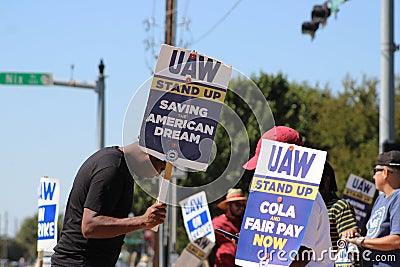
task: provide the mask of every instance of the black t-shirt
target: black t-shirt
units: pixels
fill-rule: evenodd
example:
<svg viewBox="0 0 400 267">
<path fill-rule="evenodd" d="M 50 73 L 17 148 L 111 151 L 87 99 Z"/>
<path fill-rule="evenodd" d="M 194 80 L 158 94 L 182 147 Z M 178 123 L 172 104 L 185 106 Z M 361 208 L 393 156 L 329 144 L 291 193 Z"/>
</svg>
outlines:
<svg viewBox="0 0 400 267">
<path fill-rule="evenodd" d="M 116 147 L 109 147 L 100 150 L 87 159 L 80 168 L 75 178 L 72 189 L 69 196 L 65 214 L 64 222 L 59 241 L 55 248 L 55 252 L 52 258 L 52 264 L 59 266 L 88 266 L 105 267 L 114 266 L 118 258 L 125 235 L 121 235 L 113 238 L 101 239 L 85 239 L 82 234 L 81 227 L 83 212 L 84 208 L 88 208 L 102 215 L 119 218 L 126 218 L 131 210 L 132 206 L 134 181 L 130 173 L 125 161 L 123 152 Z"/>
</svg>

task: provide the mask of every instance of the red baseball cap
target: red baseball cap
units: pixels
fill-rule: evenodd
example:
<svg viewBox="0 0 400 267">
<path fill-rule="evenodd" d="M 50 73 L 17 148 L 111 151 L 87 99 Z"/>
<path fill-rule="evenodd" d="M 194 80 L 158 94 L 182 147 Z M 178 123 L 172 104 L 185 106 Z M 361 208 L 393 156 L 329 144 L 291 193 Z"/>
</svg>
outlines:
<svg viewBox="0 0 400 267">
<path fill-rule="evenodd" d="M 257 164 L 258 159 L 261 149 L 262 139 L 267 139 L 286 143 L 299 145 L 303 145 L 300 134 L 295 130 L 289 127 L 283 126 L 275 126 L 269 130 L 262 135 L 257 144 L 255 155 L 246 163 L 243 166 L 244 169 L 251 170 L 255 169 Z"/>
</svg>

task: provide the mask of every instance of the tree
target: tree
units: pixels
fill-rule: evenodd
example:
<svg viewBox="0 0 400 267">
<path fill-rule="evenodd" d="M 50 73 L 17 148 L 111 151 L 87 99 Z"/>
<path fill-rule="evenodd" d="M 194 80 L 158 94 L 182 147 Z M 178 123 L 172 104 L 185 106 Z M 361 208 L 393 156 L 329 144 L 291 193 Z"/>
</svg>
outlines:
<svg viewBox="0 0 400 267">
<path fill-rule="evenodd" d="M 28 255 L 28 250 L 26 246 L 15 239 L 10 239 L 8 242 L 8 259 L 11 261 L 18 261 L 21 257 L 26 258 Z"/>
<path fill-rule="evenodd" d="M 16 236 L 15 241 L 18 244 L 23 248 L 21 255 L 17 255 L 18 259 L 23 256 L 25 259 L 32 260 L 36 259 L 37 255 L 37 251 L 38 229 L 38 216 L 36 213 L 34 216 L 25 218 Z M 58 221 L 57 228 L 58 226 L 57 237 L 58 241 L 62 227 L 63 221 L 63 214 L 59 214 Z"/>
<path fill-rule="evenodd" d="M 38 219 L 37 214 L 32 217 L 25 218 L 21 226 L 19 231 L 16 236 L 16 240 L 21 244 L 23 244 L 27 251 L 25 255 L 22 255 L 24 258 L 32 260 L 36 258 L 37 252 L 37 241 L 38 223 Z"/>
<path fill-rule="evenodd" d="M 314 107 L 317 115 L 314 119 L 307 135 L 308 140 L 313 147 L 328 151 L 328 159 L 332 164 L 335 169 L 339 189 L 340 193 L 344 189 L 348 176 L 352 173 L 367 179 L 372 180 L 371 172 L 378 149 L 379 110 L 376 90 L 377 80 L 363 78 L 360 85 L 353 79 L 347 76 L 343 82 L 344 91 L 339 93 L 336 98 L 330 91 L 325 91 L 325 95 L 322 101 L 322 105 L 318 105 Z"/>
</svg>

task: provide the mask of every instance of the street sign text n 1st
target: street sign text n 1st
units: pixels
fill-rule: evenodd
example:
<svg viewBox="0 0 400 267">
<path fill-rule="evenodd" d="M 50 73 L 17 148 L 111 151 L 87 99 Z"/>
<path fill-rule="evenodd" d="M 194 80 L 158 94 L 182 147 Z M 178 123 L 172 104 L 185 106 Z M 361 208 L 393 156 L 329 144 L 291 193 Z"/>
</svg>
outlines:
<svg viewBox="0 0 400 267">
<path fill-rule="evenodd" d="M 51 73 L 26 73 L 6 72 L 0 72 L 0 84 L 9 85 L 21 85 L 42 86 L 49 86 L 53 85 L 53 77 Z"/>
</svg>

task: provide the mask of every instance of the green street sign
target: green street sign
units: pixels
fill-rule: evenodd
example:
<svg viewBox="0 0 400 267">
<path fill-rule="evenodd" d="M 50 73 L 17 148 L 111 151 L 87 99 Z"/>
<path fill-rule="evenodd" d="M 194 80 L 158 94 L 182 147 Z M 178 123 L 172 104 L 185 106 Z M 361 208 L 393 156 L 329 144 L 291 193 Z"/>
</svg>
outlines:
<svg viewBox="0 0 400 267">
<path fill-rule="evenodd" d="M 137 238 L 125 238 L 124 241 L 127 244 L 131 244 L 129 245 L 134 244 L 132 245 L 137 244 L 141 244 L 145 242 L 144 240 Z"/>
<path fill-rule="evenodd" d="M 48 86 L 53 85 L 53 78 L 51 73 L 20 73 L 4 72 L 0 72 L 0 84 L 9 85 L 23 85 L 44 86 Z"/>
</svg>

